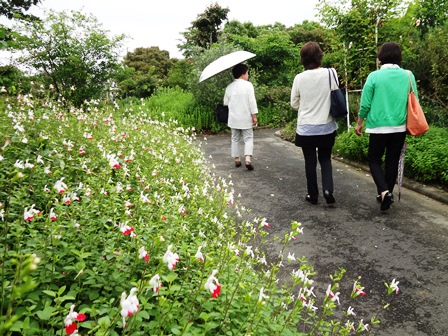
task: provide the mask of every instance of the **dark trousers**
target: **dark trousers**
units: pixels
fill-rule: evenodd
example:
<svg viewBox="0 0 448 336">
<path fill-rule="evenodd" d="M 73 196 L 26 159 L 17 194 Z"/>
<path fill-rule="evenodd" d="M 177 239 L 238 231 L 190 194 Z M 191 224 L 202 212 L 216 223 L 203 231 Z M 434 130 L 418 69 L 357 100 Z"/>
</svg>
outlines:
<svg viewBox="0 0 448 336">
<path fill-rule="evenodd" d="M 317 177 L 317 160 L 319 161 L 321 168 L 322 182 L 322 186 L 323 190 L 328 190 L 333 193 L 333 185 L 332 166 L 331 159 L 332 147 L 318 147 L 316 153 L 316 147 L 302 147 L 302 151 L 304 156 L 305 162 L 305 168 L 307 183 L 307 189 L 308 193 L 312 199 L 317 199 L 319 194 L 318 190 Z"/>
<path fill-rule="evenodd" d="M 399 132 L 401 133 L 378 134 L 370 134 L 368 153 L 368 160 L 371 174 L 376 185 L 378 194 L 380 194 L 385 191 L 393 192 L 398 173 L 398 166 L 400 155 L 406 136 L 406 132 Z M 382 166 L 382 158 L 385 153 L 384 170 Z"/>
</svg>

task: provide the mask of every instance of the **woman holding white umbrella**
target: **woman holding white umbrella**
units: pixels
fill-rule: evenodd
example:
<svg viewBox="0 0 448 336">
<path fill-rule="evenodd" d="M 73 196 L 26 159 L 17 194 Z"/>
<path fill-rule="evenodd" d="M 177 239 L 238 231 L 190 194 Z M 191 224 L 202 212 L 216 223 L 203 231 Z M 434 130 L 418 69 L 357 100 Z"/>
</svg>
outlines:
<svg viewBox="0 0 448 336">
<path fill-rule="evenodd" d="M 235 166 L 239 167 L 242 165 L 240 157 L 240 143 L 242 138 L 244 144 L 245 167 L 249 170 L 254 170 L 251 160 L 254 146 L 253 139 L 253 126 L 257 126 L 257 116 L 258 110 L 253 85 L 248 81 L 249 75 L 249 70 L 247 65 L 241 63 L 234 66 L 232 70 L 234 81 L 227 86 L 224 97 L 223 103 L 228 106 L 229 110 L 228 125 L 231 129 L 231 154 L 235 161 Z"/>
</svg>

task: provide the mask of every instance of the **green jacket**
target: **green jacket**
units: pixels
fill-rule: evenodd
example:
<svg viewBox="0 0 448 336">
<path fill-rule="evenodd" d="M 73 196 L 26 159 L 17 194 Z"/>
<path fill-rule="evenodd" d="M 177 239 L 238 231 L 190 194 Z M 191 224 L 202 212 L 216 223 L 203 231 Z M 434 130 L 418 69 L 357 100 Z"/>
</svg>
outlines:
<svg viewBox="0 0 448 336">
<path fill-rule="evenodd" d="M 385 68 L 370 73 L 367 79 L 362 92 L 359 114 L 359 117 L 366 120 L 366 128 L 372 128 L 392 126 L 401 126 L 406 124 L 407 106 L 408 93 L 410 88 L 408 73 L 409 72 L 415 93 L 418 99 L 418 94 L 414 75 L 410 71 L 399 68 Z"/>
</svg>

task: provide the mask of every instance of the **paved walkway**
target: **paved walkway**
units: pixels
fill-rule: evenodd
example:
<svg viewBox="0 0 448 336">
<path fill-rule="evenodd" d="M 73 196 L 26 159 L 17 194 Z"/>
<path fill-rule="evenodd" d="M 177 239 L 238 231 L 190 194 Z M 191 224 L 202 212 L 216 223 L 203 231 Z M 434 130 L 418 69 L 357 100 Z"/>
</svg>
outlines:
<svg viewBox="0 0 448 336">
<path fill-rule="evenodd" d="M 230 155 L 230 135 L 207 136 L 207 142 L 204 147 L 206 157 L 210 155 L 217 174 L 233 181 L 236 192 L 241 194 L 240 202 L 250 210 L 253 217 L 266 217 L 271 225 L 272 242 L 264 247 L 268 255 L 278 253 L 279 247 L 273 240 L 274 235 L 282 236 L 289 230 L 291 220 L 301 221 L 305 234 L 290 246 L 287 252 L 294 253 L 296 257 L 304 256 L 316 269 L 315 293 L 323 298 L 331 274 L 340 266 L 347 270 L 341 294 L 341 305 L 348 307 L 348 296 L 354 280 L 360 277 L 368 295 L 355 302 L 358 319 L 369 320 L 372 313 L 380 307 L 385 296 L 384 282 L 389 282 L 395 277 L 399 282 L 400 294 L 394 297 L 376 334 L 400 336 L 419 335 L 448 335 L 448 205 L 404 187 L 400 202 L 395 202 L 389 211 L 381 212 L 375 199 L 376 189 L 368 172 L 340 161 L 333 160 L 336 205 L 332 207 L 327 205 L 321 196 L 317 205 L 305 203 L 306 185 L 303 158 L 300 149 L 276 136 L 274 129 L 256 129 L 255 136 L 254 171 L 247 171 L 244 167 L 236 168 Z M 293 263 L 285 266 L 284 275 L 298 267 Z M 442 201 L 446 195 L 441 192 Z"/>
</svg>

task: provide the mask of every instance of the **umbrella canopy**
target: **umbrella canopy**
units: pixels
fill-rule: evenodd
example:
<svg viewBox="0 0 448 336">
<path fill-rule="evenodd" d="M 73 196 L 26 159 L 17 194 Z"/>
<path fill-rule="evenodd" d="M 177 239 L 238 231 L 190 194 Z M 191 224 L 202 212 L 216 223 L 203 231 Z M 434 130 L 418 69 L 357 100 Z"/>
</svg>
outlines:
<svg viewBox="0 0 448 336">
<path fill-rule="evenodd" d="M 229 54 L 220 57 L 205 67 L 200 76 L 199 83 L 221 72 L 226 70 L 257 55 L 250 52 L 244 51 L 236 51 Z"/>
<path fill-rule="evenodd" d="M 398 197 L 400 201 L 401 196 L 401 192 L 403 181 L 404 171 L 404 167 L 405 155 L 407 147 L 407 143 L 405 141 L 404 143 L 401 152 L 398 165 L 398 174 L 397 178 L 398 190 Z"/>
</svg>

